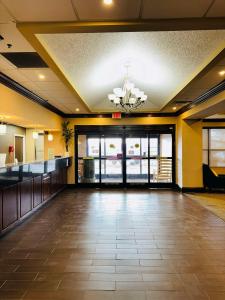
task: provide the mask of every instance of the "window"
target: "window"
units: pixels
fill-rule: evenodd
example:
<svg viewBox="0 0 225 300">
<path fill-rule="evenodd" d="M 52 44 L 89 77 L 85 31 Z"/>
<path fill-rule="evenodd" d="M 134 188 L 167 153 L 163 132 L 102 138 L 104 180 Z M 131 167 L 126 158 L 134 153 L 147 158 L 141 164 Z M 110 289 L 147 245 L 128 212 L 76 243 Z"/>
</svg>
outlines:
<svg viewBox="0 0 225 300">
<path fill-rule="evenodd" d="M 211 167 L 225 167 L 225 128 L 207 128 L 203 129 L 203 163 L 207 164 Z"/>
</svg>

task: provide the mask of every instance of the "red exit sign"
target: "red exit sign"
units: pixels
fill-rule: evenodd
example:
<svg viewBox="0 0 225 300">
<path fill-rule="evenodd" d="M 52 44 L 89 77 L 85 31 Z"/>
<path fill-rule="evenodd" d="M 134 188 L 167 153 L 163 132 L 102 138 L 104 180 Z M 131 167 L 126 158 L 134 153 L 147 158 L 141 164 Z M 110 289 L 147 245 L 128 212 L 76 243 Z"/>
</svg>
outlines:
<svg viewBox="0 0 225 300">
<path fill-rule="evenodd" d="M 121 112 L 114 112 L 116 113 L 112 113 L 112 118 L 115 119 L 121 119 Z"/>
</svg>

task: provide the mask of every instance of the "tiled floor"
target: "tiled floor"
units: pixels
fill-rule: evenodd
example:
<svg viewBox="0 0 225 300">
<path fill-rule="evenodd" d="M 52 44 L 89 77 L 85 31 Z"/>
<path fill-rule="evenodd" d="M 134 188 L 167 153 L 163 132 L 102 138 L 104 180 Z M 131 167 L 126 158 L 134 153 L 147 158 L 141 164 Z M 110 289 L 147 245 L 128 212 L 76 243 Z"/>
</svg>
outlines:
<svg viewBox="0 0 225 300">
<path fill-rule="evenodd" d="M 198 203 L 212 212 L 219 217 L 225 221 L 225 193 L 201 193 L 196 193 L 194 194 L 189 194 L 189 197 L 194 200 L 198 202 Z"/>
<path fill-rule="evenodd" d="M 0 240 L 0 299 L 21 299 L 56 300 L 60 299 L 71 300 L 140 300 L 161 299 L 165 300 L 176 299 L 182 300 L 189 299 L 225 299 L 225 222 L 220 219 L 192 200 L 183 195 L 171 191 L 127 190 L 67 190 L 51 202 L 49 206 L 40 211 L 21 226 Z"/>
</svg>

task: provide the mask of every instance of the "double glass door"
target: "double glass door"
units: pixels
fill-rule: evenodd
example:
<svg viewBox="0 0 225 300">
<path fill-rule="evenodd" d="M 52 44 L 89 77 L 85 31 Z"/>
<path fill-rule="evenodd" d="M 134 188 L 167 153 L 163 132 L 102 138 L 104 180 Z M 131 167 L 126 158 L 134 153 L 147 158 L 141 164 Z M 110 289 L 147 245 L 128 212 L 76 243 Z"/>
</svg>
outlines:
<svg viewBox="0 0 225 300">
<path fill-rule="evenodd" d="M 76 139 L 76 182 L 79 184 L 102 184 L 131 185 L 137 184 L 146 185 L 150 185 L 159 184 L 164 185 L 172 184 L 174 180 L 173 145 L 173 133 L 148 133 L 140 134 L 122 132 L 114 134 L 77 134 Z"/>
<path fill-rule="evenodd" d="M 123 183 L 123 140 L 121 136 L 110 136 L 106 137 L 102 136 L 84 135 L 79 135 L 78 140 L 78 183 Z"/>
</svg>

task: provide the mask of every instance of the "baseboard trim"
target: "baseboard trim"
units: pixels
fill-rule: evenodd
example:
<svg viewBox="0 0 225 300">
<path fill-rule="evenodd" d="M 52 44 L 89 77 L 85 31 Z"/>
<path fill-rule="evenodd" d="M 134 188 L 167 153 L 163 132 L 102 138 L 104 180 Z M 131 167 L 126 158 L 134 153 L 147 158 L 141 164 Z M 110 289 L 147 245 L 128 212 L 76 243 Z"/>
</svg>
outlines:
<svg viewBox="0 0 225 300">
<path fill-rule="evenodd" d="M 93 184 L 93 187 L 92 185 L 84 184 L 67 184 L 66 188 L 71 189 L 89 188 L 92 189 L 109 189 L 113 188 L 120 189 L 148 189 L 157 190 L 157 189 L 161 190 L 165 189 L 176 190 L 176 191 L 180 189 L 179 188 L 176 184 L 162 185 L 152 186 L 137 184 L 129 184 L 124 186 L 122 185 L 114 184 L 104 185 Z"/>
<path fill-rule="evenodd" d="M 182 187 L 182 189 L 179 185 L 178 187 L 178 190 L 183 193 L 201 193 L 206 192 L 206 191 L 204 187 Z"/>
<path fill-rule="evenodd" d="M 75 184 L 68 184 L 67 183 L 66 188 L 73 189 L 79 187 Z"/>
</svg>

